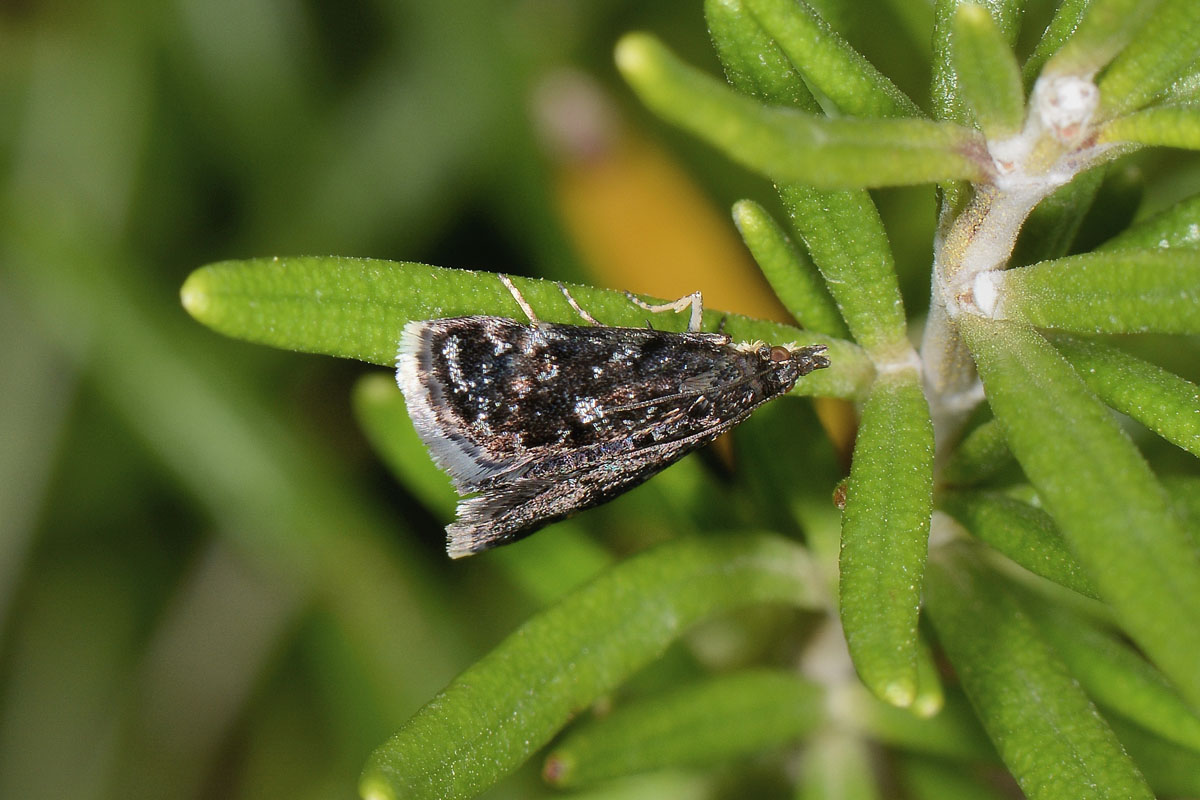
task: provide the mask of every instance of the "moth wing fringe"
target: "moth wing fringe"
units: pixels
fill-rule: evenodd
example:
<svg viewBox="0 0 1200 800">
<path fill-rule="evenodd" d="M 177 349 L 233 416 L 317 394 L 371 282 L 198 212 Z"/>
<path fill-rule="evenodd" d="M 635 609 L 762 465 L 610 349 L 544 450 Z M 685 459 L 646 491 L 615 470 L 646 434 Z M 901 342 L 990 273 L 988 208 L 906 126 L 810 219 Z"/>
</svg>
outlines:
<svg viewBox="0 0 1200 800">
<path fill-rule="evenodd" d="M 456 507 L 456 519 L 446 527 L 448 555 L 454 559 L 465 557 L 522 538 L 540 527 L 544 522 L 531 525 L 505 524 L 501 514 L 507 509 L 518 509 L 555 486 L 554 481 L 536 480 L 515 483 L 511 485 L 493 488 L 485 493 L 461 499 Z"/>
<path fill-rule="evenodd" d="M 418 321 L 407 322 L 402 332 L 396 359 L 396 381 L 405 397 L 411 419 L 418 434 L 437 466 L 448 474 L 460 494 L 475 490 L 485 480 L 500 472 L 515 468 L 513 464 L 498 464 L 489 459 L 483 449 L 455 431 L 441 419 L 436 409 L 444 407 L 441 387 L 432 379 L 430 330 L 438 321 Z"/>
</svg>

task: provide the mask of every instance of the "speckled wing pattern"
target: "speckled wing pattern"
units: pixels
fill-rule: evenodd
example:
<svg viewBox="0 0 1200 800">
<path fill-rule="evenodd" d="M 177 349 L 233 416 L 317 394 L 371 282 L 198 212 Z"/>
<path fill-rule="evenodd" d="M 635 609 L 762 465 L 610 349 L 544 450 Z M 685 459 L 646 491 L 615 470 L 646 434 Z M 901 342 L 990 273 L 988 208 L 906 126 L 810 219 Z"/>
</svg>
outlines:
<svg viewBox="0 0 1200 800">
<path fill-rule="evenodd" d="M 461 496 L 456 520 L 447 527 L 449 555 L 457 558 L 521 538 L 544 525 L 615 497 L 741 422 L 757 406 L 790 390 L 800 376 L 829 364 L 821 346 L 790 348 L 735 344 L 724 334 L 664 332 L 650 329 L 518 322 L 500 317 L 474 316 L 410 322 L 403 331 L 397 361 L 397 379 L 416 429 L 437 464 L 449 474 Z"/>
</svg>

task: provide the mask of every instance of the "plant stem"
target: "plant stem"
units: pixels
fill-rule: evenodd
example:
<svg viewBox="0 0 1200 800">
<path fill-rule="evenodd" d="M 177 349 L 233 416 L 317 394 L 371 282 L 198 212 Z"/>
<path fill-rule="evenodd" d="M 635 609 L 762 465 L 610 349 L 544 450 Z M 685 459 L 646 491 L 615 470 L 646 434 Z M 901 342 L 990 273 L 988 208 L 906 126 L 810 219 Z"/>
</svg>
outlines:
<svg viewBox="0 0 1200 800">
<path fill-rule="evenodd" d="M 986 142 L 993 166 L 991 181 L 974 185 L 974 196 L 963 211 L 945 226 L 935 245 L 930 308 L 921 346 L 924 386 L 934 426 L 937 464 L 939 468 L 971 410 L 984 398 L 971 356 L 959 333 L 956 319 L 965 312 L 990 317 L 996 309 L 994 287 L 985 274 L 1007 267 L 1021 226 L 1040 200 L 1110 153 L 1113 149 L 1095 145 L 1096 130 L 1089 124 L 1100 98 L 1089 77 L 1059 76 L 1038 81 L 1034 88 L 1023 130 L 1011 137 Z"/>
</svg>

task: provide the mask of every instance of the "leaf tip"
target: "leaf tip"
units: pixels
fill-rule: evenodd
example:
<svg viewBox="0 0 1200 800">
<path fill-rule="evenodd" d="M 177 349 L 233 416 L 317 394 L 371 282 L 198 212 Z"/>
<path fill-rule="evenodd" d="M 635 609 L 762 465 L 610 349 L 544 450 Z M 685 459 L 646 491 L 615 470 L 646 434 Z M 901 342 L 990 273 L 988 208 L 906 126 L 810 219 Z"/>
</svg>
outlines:
<svg viewBox="0 0 1200 800">
<path fill-rule="evenodd" d="M 882 688 L 881 698 L 890 704 L 899 708 L 908 708 L 913 705 L 916 694 L 916 688 L 913 681 L 903 679 L 890 682 Z"/>
<path fill-rule="evenodd" d="M 542 772 L 543 780 L 549 785 L 560 788 L 568 785 L 575 765 L 574 759 L 561 751 L 553 751 L 545 760 Z"/>
<path fill-rule="evenodd" d="M 360 796 L 365 800 L 395 800 L 396 795 L 384 780 L 379 775 L 369 775 L 362 778 L 359 786 Z"/>
<path fill-rule="evenodd" d="M 203 323 L 206 319 L 211 306 L 211 295 L 209 291 L 208 269 L 202 268 L 192 272 L 185 281 L 180 291 L 180 300 L 185 310 L 194 318 Z"/>
<path fill-rule="evenodd" d="M 982 6 L 973 2 L 967 2 L 958 6 L 955 12 L 957 23 L 978 27 L 986 26 L 992 23 L 989 12 Z"/>
<path fill-rule="evenodd" d="M 651 35 L 640 32 L 635 32 L 623 35 L 616 45 L 614 53 L 615 64 L 628 81 L 634 76 L 643 75 L 648 69 L 652 61 L 652 50 L 656 43 Z"/>
<path fill-rule="evenodd" d="M 735 202 L 732 207 L 732 216 L 735 224 L 744 236 L 746 230 L 761 227 L 761 207 L 752 200 L 743 199 Z"/>
<path fill-rule="evenodd" d="M 914 715 L 920 719 L 929 719 L 934 717 L 941 711 L 944 706 L 944 696 L 939 692 L 922 692 L 916 696 L 910 706 L 910 708 Z"/>
</svg>

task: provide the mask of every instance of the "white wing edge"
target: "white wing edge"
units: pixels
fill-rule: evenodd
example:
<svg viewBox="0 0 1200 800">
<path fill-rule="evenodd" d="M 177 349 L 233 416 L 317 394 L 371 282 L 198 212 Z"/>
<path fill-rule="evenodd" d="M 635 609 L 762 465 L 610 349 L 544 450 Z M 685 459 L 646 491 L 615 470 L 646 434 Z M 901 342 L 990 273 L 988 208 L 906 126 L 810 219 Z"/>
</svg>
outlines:
<svg viewBox="0 0 1200 800">
<path fill-rule="evenodd" d="M 443 390 L 432 378 L 431 365 L 432 357 L 429 330 L 438 320 L 417 320 L 406 324 L 401 335 L 396 360 L 396 381 L 405 398 L 411 419 L 418 434 L 436 464 L 451 477 L 460 495 L 475 490 L 483 479 L 502 471 L 503 467 L 493 462 L 482 449 L 444 425 L 436 410 L 444 404 Z"/>
</svg>

